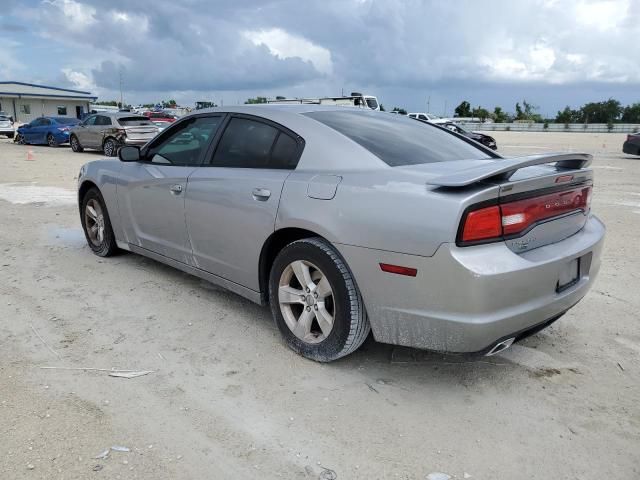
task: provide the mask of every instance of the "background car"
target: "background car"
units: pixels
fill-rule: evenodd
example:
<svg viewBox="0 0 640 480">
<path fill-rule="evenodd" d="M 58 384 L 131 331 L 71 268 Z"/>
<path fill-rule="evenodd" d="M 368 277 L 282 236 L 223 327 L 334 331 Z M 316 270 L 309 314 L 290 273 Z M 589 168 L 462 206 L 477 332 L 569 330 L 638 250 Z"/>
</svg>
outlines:
<svg viewBox="0 0 640 480">
<path fill-rule="evenodd" d="M 174 122 L 177 118 L 175 115 L 165 112 L 160 111 L 160 112 L 149 111 L 142 114 L 152 120 L 163 120 L 171 122 Z"/>
<path fill-rule="evenodd" d="M 640 133 L 634 133 L 628 135 L 626 140 L 623 145 L 623 153 L 638 155 L 640 155 Z"/>
<path fill-rule="evenodd" d="M 169 119 L 165 118 L 152 118 L 151 120 L 153 124 L 157 126 L 160 132 L 161 131 L 162 131 L 173 123 L 174 120 Z"/>
<path fill-rule="evenodd" d="M 557 320 L 586 294 L 598 273 L 605 229 L 590 209 L 593 174 L 590 154 L 571 153 L 505 158 L 473 141 L 429 123 L 366 109 L 302 105 L 222 106 L 183 117 L 142 148 L 124 147 L 119 150 L 120 161 L 105 159 L 87 163 L 80 170 L 78 195 L 80 218 L 89 247 L 98 256 L 107 257 L 122 249 L 141 254 L 222 286 L 260 304 L 269 304 L 276 324 L 288 346 L 305 357 L 326 363 L 356 351 L 372 330 L 376 341 L 455 353 L 494 354 Z"/>
<path fill-rule="evenodd" d="M 408 116 L 412 118 L 427 121 L 431 121 L 440 119 L 440 117 L 436 115 L 428 113 L 414 112 L 410 113 L 408 113 Z"/>
<path fill-rule="evenodd" d="M 144 116 L 121 112 L 108 113 L 104 112 L 88 116 L 70 131 L 70 144 L 74 152 L 81 152 L 86 148 L 101 150 L 109 157 L 116 156 L 119 148 L 124 145 L 133 145 L 142 146 L 157 135 L 159 131 L 158 127 L 152 123 L 150 119 Z"/>
<path fill-rule="evenodd" d="M 0 135 L 4 135 L 10 138 L 14 138 L 15 130 L 14 125 L 12 119 L 8 116 L 0 114 Z"/>
<path fill-rule="evenodd" d="M 20 126 L 17 130 L 17 139 L 18 143 L 27 144 L 47 144 L 52 147 L 68 142 L 70 129 L 79 123 L 79 119 L 66 117 L 39 117 L 27 124 Z"/>
<path fill-rule="evenodd" d="M 437 123 L 438 126 L 445 128 L 469 138 L 470 138 L 476 141 L 493 150 L 497 150 L 497 145 L 495 139 L 488 135 L 484 134 L 480 132 L 470 131 L 465 129 L 461 126 L 452 122 L 448 122 L 444 123 Z"/>
</svg>

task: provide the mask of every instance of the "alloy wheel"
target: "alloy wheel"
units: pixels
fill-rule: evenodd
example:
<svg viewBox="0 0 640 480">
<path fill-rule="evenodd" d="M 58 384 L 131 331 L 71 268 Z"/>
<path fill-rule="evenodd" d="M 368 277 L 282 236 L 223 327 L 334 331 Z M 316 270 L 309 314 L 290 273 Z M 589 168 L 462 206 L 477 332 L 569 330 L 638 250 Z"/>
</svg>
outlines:
<svg viewBox="0 0 640 480">
<path fill-rule="evenodd" d="M 313 263 L 303 260 L 298 260 L 289 264 L 281 274 L 278 290 L 278 299 L 281 312 L 288 327 L 297 338 L 308 343 L 319 343 L 326 339 L 332 331 L 334 323 L 334 300 L 332 288 L 326 275 Z"/>
<path fill-rule="evenodd" d="M 47 142 L 50 147 L 52 147 L 56 146 L 56 142 L 54 137 L 52 136 L 54 135 L 49 134 L 47 137 Z"/>
<path fill-rule="evenodd" d="M 97 247 L 101 246 L 104 240 L 105 228 L 105 220 L 102 208 L 96 199 L 90 199 L 87 203 L 85 209 L 85 224 L 87 233 L 92 244 Z"/>
<path fill-rule="evenodd" d="M 115 150 L 115 146 L 113 141 L 109 140 L 104 144 L 104 152 L 106 156 L 110 157 L 114 156 Z"/>
</svg>

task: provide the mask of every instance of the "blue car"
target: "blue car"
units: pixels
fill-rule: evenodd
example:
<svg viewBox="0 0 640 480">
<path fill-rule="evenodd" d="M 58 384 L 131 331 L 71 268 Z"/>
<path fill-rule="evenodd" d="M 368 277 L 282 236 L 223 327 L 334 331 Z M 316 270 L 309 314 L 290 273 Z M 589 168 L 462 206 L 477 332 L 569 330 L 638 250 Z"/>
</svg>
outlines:
<svg viewBox="0 0 640 480">
<path fill-rule="evenodd" d="M 16 142 L 23 144 L 47 144 L 52 147 L 69 142 L 69 132 L 70 128 L 78 124 L 79 120 L 75 118 L 63 117 L 41 117 L 19 127 L 17 131 Z"/>
</svg>

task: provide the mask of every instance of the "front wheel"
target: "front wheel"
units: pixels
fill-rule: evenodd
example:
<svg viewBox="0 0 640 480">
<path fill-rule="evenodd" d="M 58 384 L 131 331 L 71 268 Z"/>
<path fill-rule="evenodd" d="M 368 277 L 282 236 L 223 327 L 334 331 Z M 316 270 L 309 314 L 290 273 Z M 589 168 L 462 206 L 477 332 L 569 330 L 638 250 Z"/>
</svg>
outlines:
<svg viewBox="0 0 640 480">
<path fill-rule="evenodd" d="M 15 142 L 21 145 L 25 145 L 26 144 L 26 140 L 23 134 L 18 133 L 14 141 Z"/>
<path fill-rule="evenodd" d="M 81 210 L 81 221 L 87 242 L 92 251 L 97 255 L 103 257 L 111 256 L 117 252 L 117 247 L 116 242 L 105 203 L 101 194 L 96 188 L 92 188 L 87 191 L 82 201 Z"/>
<path fill-rule="evenodd" d="M 78 139 L 75 135 L 72 135 L 70 139 L 71 148 L 73 152 L 77 152 L 78 153 L 83 151 L 83 149 Z"/>
<path fill-rule="evenodd" d="M 118 145 L 116 141 L 114 139 L 110 138 L 105 141 L 103 146 L 103 150 L 106 156 L 111 157 L 115 157 L 117 154 Z"/>
<path fill-rule="evenodd" d="M 294 242 L 286 246 L 277 256 L 270 273 L 269 290 L 270 305 L 275 322 L 289 347 L 304 357 L 321 362 L 329 362 L 350 354 L 359 348 L 370 332 L 370 327 L 361 296 L 349 269 L 336 250 L 327 242 L 320 238 L 309 238 Z"/>
</svg>

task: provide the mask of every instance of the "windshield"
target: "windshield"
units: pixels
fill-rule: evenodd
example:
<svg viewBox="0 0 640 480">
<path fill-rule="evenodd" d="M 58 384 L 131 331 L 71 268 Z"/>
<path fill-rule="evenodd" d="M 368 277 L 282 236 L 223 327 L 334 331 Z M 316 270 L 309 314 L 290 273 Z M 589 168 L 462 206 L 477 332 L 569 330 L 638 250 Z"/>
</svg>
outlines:
<svg viewBox="0 0 640 480">
<path fill-rule="evenodd" d="M 149 126 L 154 124 L 146 117 L 123 117 L 118 119 L 118 123 L 123 126 Z"/>
<path fill-rule="evenodd" d="M 459 138 L 454 136 L 431 124 L 424 122 L 417 122 L 405 116 L 371 111 L 316 111 L 303 114 L 326 125 L 349 138 L 368 150 L 390 166 L 399 166 L 468 159 L 485 159 L 492 158 L 487 153 Z"/>
<path fill-rule="evenodd" d="M 368 97 L 365 99 L 368 107 L 374 110 L 378 108 L 378 103 L 375 97 Z"/>
</svg>

